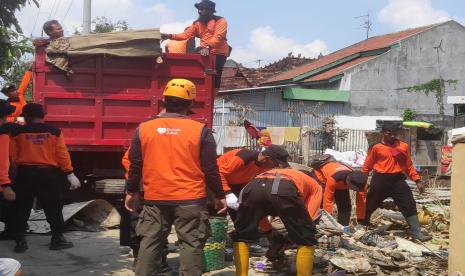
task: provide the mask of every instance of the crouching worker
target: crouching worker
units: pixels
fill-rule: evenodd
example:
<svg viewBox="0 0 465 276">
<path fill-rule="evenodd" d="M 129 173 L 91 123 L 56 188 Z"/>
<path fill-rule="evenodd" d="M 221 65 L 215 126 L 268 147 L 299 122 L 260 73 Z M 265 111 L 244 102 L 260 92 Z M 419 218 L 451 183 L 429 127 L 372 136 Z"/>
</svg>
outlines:
<svg viewBox="0 0 465 276">
<path fill-rule="evenodd" d="M 311 275 L 313 266 L 314 246 L 317 242 L 315 237 L 316 231 L 312 218 L 317 216 L 322 198 L 322 189 L 316 181 L 304 173 L 294 169 L 274 169 L 259 175 L 254 179 L 243 189 L 234 231 L 231 236 L 234 242 L 234 256 L 237 276 L 248 275 L 248 266 L 249 252 L 247 243 L 256 240 L 260 235 L 258 228 L 261 220 L 267 216 L 276 216 L 281 219 L 288 233 L 289 240 L 298 245 L 296 263 L 297 275 Z"/>
<path fill-rule="evenodd" d="M 27 221 L 31 211 L 34 197 L 37 197 L 43 207 L 47 220 L 51 227 L 52 236 L 50 250 L 59 250 L 73 247 L 72 243 L 66 240 L 63 234 L 65 225 L 62 212 L 63 206 L 61 193 L 63 184 L 63 173 L 67 174 L 67 180 L 71 183 L 70 190 L 79 188 L 81 184 L 78 178 L 74 175 L 70 157 L 61 130 L 53 126 L 44 123 L 44 111 L 42 105 L 30 103 L 23 108 L 26 125 L 15 127 L 11 133 L 11 160 L 17 167 L 17 176 L 13 187 L 16 193 L 16 199 L 12 207 L 15 214 L 12 224 L 16 242 L 15 252 L 22 253 L 26 251 L 28 247 L 25 237 Z"/>
<path fill-rule="evenodd" d="M 373 170 L 373 174 L 367 196 L 366 225 L 369 225 L 371 215 L 387 197 L 392 197 L 410 227 L 410 233 L 416 240 L 425 241 L 431 240 L 431 236 L 422 234 L 419 221 L 417 214 L 416 203 L 411 190 L 406 181 L 406 175 L 417 184 L 419 191 L 422 192 L 424 188 L 420 181 L 421 177 L 417 172 L 414 166 L 411 158 L 409 146 L 404 142 L 397 138 L 401 128 L 400 124 L 390 123 L 386 122 L 382 129 L 382 141 L 371 146 L 368 151 L 362 171 L 367 174 Z"/>
<path fill-rule="evenodd" d="M 333 160 L 330 155 L 323 155 L 313 162 L 314 173 L 319 182 L 324 187 L 323 206 L 324 210 L 333 215 L 334 204 L 336 204 L 338 212 L 338 222 L 344 226 L 348 226 L 350 221 L 352 206 L 350 196 L 349 189 L 357 192 L 356 197 L 356 206 L 357 220 L 359 223 L 363 223 L 365 218 L 366 196 L 367 185 L 366 187 L 367 178 L 366 174 L 359 171 L 355 171 L 347 166 Z M 318 160 L 330 160 L 318 166 Z"/>
<path fill-rule="evenodd" d="M 163 94 L 166 113 L 139 125 L 133 138 L 129 152 L 130 165 L 128 179 L 126 185 L 126 208 L 132 212 L 136 212 L 140 199 L 140 184 L 142 180 L 144 193 L 143 198 L 144 205 L 136 229 L 141 238 L 138 260 L 136 267 L 136 275 L 146 276 L 156 274 L 160 269 L 162 262 L 166 240 L 174 223 L 180 246 L 180 258 L 179 275 L 202 275 L 202 251 L 210 232 L 206 202 L 206 186 L 213 192 L 218 212 L 222 213 L 226 211 L 226 203 L 216 160 L 216 144 L 211 131 L 205 124 L 190 119 L 186 116 L 192 113 L 191 109 L 196 95 L 196 87 L 191 81 L 183 79 L 173 79 L 167 84 Z"/>
</svg>

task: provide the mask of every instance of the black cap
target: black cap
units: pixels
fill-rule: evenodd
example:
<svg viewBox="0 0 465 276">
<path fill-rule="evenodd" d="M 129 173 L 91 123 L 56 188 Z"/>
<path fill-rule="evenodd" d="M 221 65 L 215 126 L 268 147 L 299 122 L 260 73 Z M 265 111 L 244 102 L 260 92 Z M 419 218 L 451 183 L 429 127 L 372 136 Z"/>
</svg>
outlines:
<svg viewBox="0 0 465 276">
<path fill-rule="evenodd" d="M 43 107 L 41 104 L 33 103 L 28 103 L 30 104 L 26 104 L 23 109 L 23 115 L 32 118 L 44 118 L 45 114 Z"/>
<path fill-rule="evenodd" d="M 399 131 L 403 129 L 402 125 L 402 121 L 396 120 L 378 120 L 376 121 L 377 127 L 381 129 L 381 131 L 389 131 L 394 132 Z"/>
<path fill-rule="evenodd" d="M 367 182 L 368 178 L 366 174 L 360 171 L 353 171 L 348 175 L 348 179 L 350 183 L 361 190 L 363 190 L 363 188 Z"/>
<path fill-rule="evenodd" d="M 8 101 L 4 100 L 0 100 L 0 117 L 8 116 L 9 115 L 13 113 L 16 109 L 16 107 L 11 105 Z"/>
<path fill-rule="evenodd" d="M 212 10 L 214 12 L 216 12 L 215 7 L 216 9 L 216 5 L 213 1 L 207 0 L 203 0 L 200 2 L 195 4 L 194 6 L 198 9 L 202 8 Z"/>
<path fill-rule="evenodd" d="M 290 165 L 288 162 L 289 154 L 284 147 L 272 144 L 261 153 L 264 155 L 270 157 L 279 163 L 279 165 L 285 168 L 290 167 Z"/>
<path fill-rule="evenodd" d="M 2 93 L 8 96 L 8 95 L 11 90 L 15 90 L 16 88 L 16 86 L 11 84 L 8 84 L 4 86 L 1 91 Z"/>
</svg>

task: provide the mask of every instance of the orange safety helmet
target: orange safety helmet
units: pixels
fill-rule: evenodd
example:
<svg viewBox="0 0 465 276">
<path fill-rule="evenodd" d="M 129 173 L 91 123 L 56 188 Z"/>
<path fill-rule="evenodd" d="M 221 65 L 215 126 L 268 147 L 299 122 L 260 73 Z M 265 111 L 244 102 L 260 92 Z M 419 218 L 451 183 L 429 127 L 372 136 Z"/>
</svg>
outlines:
<svg viewBox="0 0 465 276">
<path fill-rule="evenodd" d="M 165 97 L 167 96 L 174 97 L 186 100 L 194 100 L 196 97 L 196 88 L 194 83 L 186 79 L 171 79 L 167 84 L 163 93 L 164 98 Z"/>
</svg>

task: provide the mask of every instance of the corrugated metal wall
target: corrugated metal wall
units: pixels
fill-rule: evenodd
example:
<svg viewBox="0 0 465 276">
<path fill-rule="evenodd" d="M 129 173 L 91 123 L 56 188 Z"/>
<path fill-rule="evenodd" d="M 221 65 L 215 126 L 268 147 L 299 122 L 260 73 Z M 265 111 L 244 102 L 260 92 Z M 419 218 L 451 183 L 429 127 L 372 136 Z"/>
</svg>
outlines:
<svg viewBox="0 0 465 276">
<path fill-rule="evenodd" d="M 226 103 L 231 107 L 230 103 L 235 103 L 245 108 L 241 109 L 229 108 L 229 113 L 221 114 L 221 106 L 215 106 L 216 113 L 214 115 L 214 126 L 220 126 L 222 123 L 222 117 L 224 114 L 224 121 L 226 125 L 230 125 L 246 119 L 253 123 L 258 127 L 277 126 L 308 126 L 314 128 L 319 128 L 324 117 L 332 115 L 342 115 L 344 111 L 344 103 L 332 102 L 328 102 L 320 103 L 312 101 L 300 101 L 286 100 L 282 98 L 283 88 L 271 88 L 273 89 L 256 90 L 246 93 L 224 96 Z M 216 101 L 217 104 L 221 101 Z"/>
</svg>

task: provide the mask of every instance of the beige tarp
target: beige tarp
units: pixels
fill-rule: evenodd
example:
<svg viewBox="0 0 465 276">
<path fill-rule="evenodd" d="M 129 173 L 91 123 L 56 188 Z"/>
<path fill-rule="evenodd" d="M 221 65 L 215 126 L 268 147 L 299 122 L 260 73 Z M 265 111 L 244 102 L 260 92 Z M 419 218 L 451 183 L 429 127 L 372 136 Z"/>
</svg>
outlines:
<svg viewBox="0 0 465 276">
<path fill-rule="evenodd" d="M 147 30 L 126 31 L 76 36 L 70 37 L 64 37 L 51 41 L 46 50 L 48 62 L 67 72 L 72 72 L 68 64 L 68 56 L 77 56 L 101 54 L 114 56 L 127 57 L 157 57 L 161 55 L 161 50 L 160 43 L 161 37 L 159 29 L 145 29 Z"/>
</svg>

